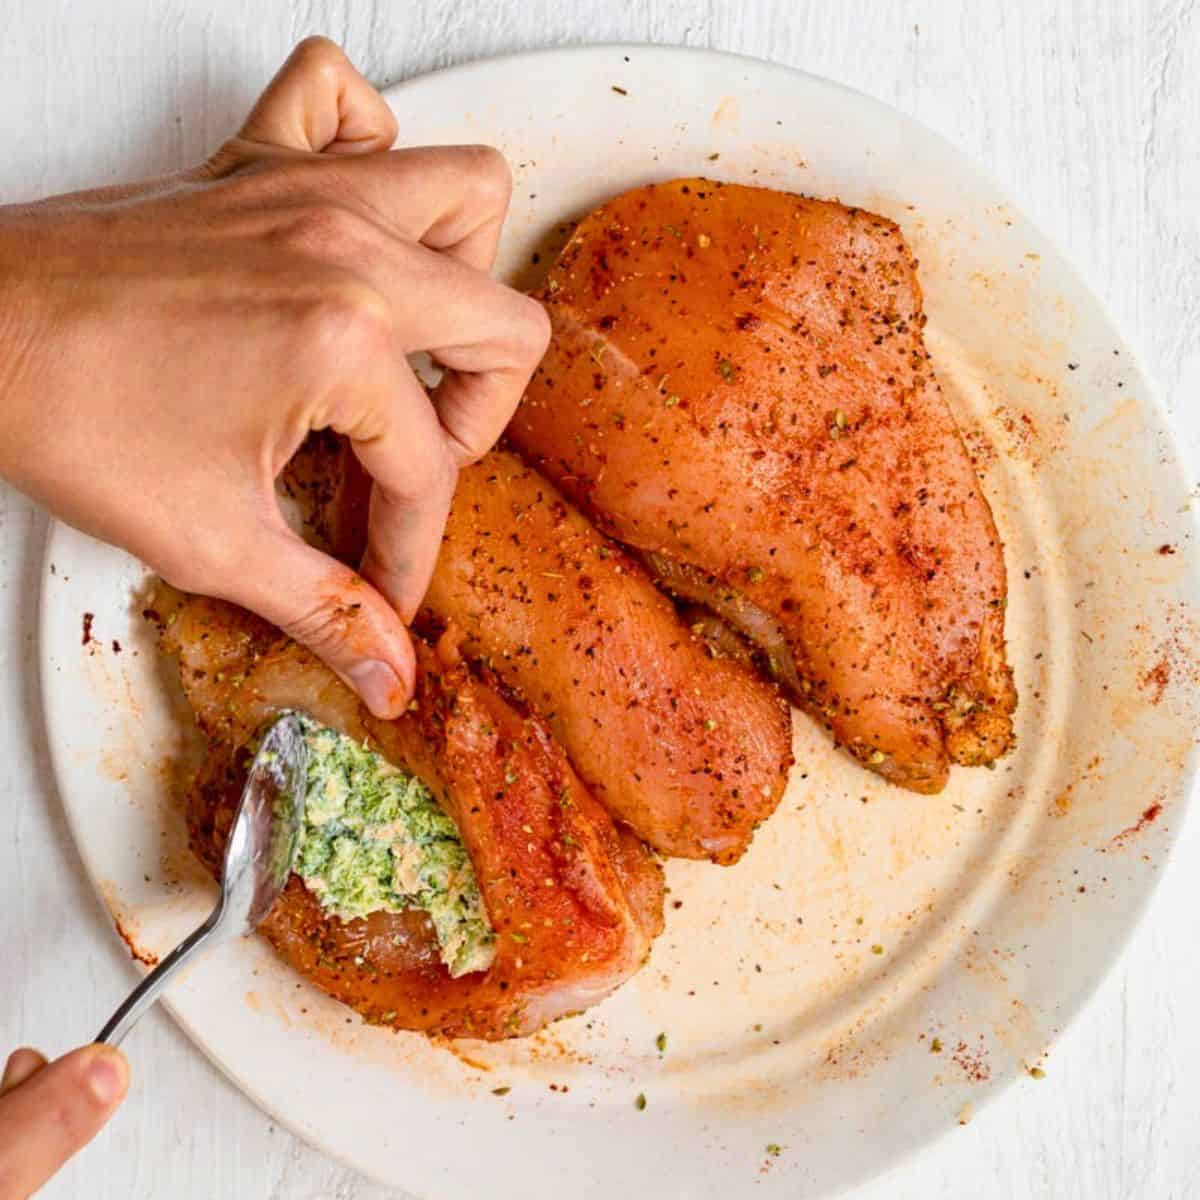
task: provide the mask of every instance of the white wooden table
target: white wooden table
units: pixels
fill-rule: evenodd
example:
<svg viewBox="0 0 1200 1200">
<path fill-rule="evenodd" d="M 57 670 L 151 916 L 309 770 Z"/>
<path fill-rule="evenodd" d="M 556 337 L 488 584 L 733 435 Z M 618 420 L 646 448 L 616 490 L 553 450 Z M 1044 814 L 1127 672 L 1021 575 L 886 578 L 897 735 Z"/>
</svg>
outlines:
<svg viewBox="0 0 1200 1200">
<path fill-rule="evenodd" d="M 1200 4 L 1185 0 L 701 0 L 210 0 L 4 0 L 0 64 L 0 202 L 165 171 L 199 159 L 231 131 L 258 89 L 296 40 L 317 31 L 340 41 L 368 76 L 380 84 L 456 61 L 532 46 L 587 41 L 648 40 L 716 47 L 774 59 L 843 81 L 915 115 L 984 163 L 1079 265 L 1143 355 L 1200 475 Z M 938 1145 L 858 1194 L 862 1200 L 1036 1197 L 1159 1200 L 1200 1196 L 1197 1114 L 1200 1108 L 1200 818 L 1193 819 L 1134 943 L 1082 1017 L 1054 1050 L 1044 1082 L 1025 1081 Z M 44 518 L 0 483 L 0 744 L 2 811 L 11 821 L 0 842 L 0 1050 L 28 1041 L 55 1053 L 90 1037 L 132 978 L 67 837 L 48 767 L 35 671 L 35 614 Z M 279 1130 L 212 1069 L 160 1012 L 145 1021 L 130 1046 L 137 1074 L 129 1101 L 109 1130 L 46 1190 L 50 1197 L 281 1200 L 366 1200 L 389 1195 Z"/>
</svg>

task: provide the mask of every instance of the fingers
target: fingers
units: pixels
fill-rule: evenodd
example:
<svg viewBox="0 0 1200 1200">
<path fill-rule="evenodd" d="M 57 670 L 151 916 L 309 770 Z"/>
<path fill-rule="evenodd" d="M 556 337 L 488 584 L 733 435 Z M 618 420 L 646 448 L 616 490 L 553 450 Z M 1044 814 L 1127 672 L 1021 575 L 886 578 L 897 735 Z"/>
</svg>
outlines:
<svg viewBox="0 0 1200 1200">
<path fill-rule="evenodd" d="M 259 177 L 271 202 L 290 197 L 282 240 L 300 256 L 366 281 L 391 314 L 386 355 L 401 366 L 395 388 L 354 387 L 368 372 L 359 358 L 338 399 L 320 396 L 313 426 L 328 424 L 351 437 L 356 455 L 374 479 L 363 575 L 375 588 L 266 522 L 263 548 L 292 563 L 287 575 L 269 558 L 270 568 L 222 595 L 258 612 L 319 654 L 381 716 L 394 715 L 412 693 L 413 649 L 399 620 L 413 619 L 432 575 L 458 466 L 482 457 L 500 436 L 548 342 L 549 322 L 537 303 L 489 279 L 511 192 L 511 175 L 500 153 L 484 146 L 441 147 L 378 153 L 393 143 L 397 129 L 390 109 L 334 45 L 320 38 L 302 43 L 268 87 L 239 134 L 208 165 L 211 172 L 224 175 L 250 163 L 242 182 Z M 403 355 L 426 350 L 444 370 L 442 381 L 428 397 L 402 361 Z M 260 203 L 260 191 L 243 189 L 232 194 L 235 203 Z"/>
<path fill-rule="evenodd" d="M 445 253 L 478 270 L 488 272 L 494 263 L 500 234 L 508 209 L 512 184 L 509 166 L 500 152 L 488 146 L 468 145 L 411 148 L 340 164 L 330 173 L 340 186 L 348 189 L 394 235 Z"/>
<path fill-rule="evenodd" d="M 507 213 L 511 182 L 508 166 L 498 151 L 486 146 L 427 147 L 345 157 L 289 151 L 281 163 L 279 148 L 234 138 L 221 155 L 242 155 L 232 166 L 247 166 L 247 174 L 262 182 L 261 190 L 251 192 L 247 201 L 261 208 L 265 190 L 273 203 L 285 197 L 300 217 L 324 206 L 329 224 L 350 214 L 371 222 L 395 242 L 424 245 L 479 271 L 488 272 L 494 263 L 500 232 Z"/>
<path fill-rule="evenodd" d="M 507 424 L 550 339 L 550 322 L 543 308 L 536 301 L 491 279 L 487 274 L 447 252 L 414 242 L 346 206 L 332 204 L 299 209 L 287 234 L 288 244 L 303 256 L 336 266 L 348 276 L 364 280 L 388 308 L 393 350 L 401 355 L 428 352 L 447 371 L 432 400 L 461 463 L 476 460 L 492 446 Z M 462 229 L 446 226 L 445 237 L 456 236 Z M 482 243 L 474 242 L 470 252 L 476 253 Z"/>
<path fill-rule="evenodd" d="M 337 345 L 337 377 L 309 424 L 330 427 L 350 438 L 356 456 L 375 483 L 369 512 L 368 545 L 361 569 L 406 622 L 414 618 L 433 573 L 458 468 L 485 455 L 507 424 L 550 336 L 542 306 L 474 270 L 423 247 L 410 245 L 360 256 L 370 287 L 347 287 L 333 323 L 318 339 L 324 346 Z M 447 370 L 431 401 L 402 356 L 419 350 L 429 351 Z"/>
<path fill-rule="evenodd" d="M 350 436 L 354 453 L 373 480 L 368 520 L 368 544 L 362 565 L 363 575 L 380 590 L 406 623 L 413 621 L 433 573 L 455 485 L 457 459 L 422 386 L 406 364 L 398 372 L 395 386 L 382 412 L 376 415 L 373 435 L 360 424 L 344 423 L 338 430 Z"/>
<path fill-rule="evenodd" d="M 214 500 L 204 479 L 188 489 L 205 498 L 206 517 L 195 545 L 188 548 L 178 534 L 141 554 L 167 581 L 184 590 L 225 599 L 253 611 L 314 652 L 383 720 L 400 715 L 415 687 L 415 652 L 403 621 L 413 619 L 432 574 L 455 481 L 457 455 L 424 391 L 396 348 L 394 324 L 385 299 L 363 282 L 344 279 L 311 302 L 301 336 L 288 344 L 290 390 L 299 396 L 290 420 L 296 431 L 276 440 L 256 465 L 257 479 L 242 488 L 228 487 Z M 307 430 L 327 427 L 345 435 L 374 483 L 369 518 L 369 548 L 360 574 L 309 546 L 286 526 L 275 502 L 274 478 Z"/>
<path fill-rule="evenodd" d="M 538 362 L 544 353 L 550 336 L 549 320 L 540 303 L 472 269 L 421 246 L 407 246 L 373 256 L 361 266 L 375 290 L 381 294 L 391 309 L 397 350 L 404 354 L 426 351 L 447 371 L 432 395 L 433 404 L 459 464 L 475 461 L 492 447 L 508 423 Z"/>
<path fill-rule="evenodd" d="M 222 177 L 250 163 L 296 155 L 352 156 L 384 151 L 394 143 L 398 129 L 392 110 L 374 88 L 361 76 L 338 46 L 327 39 L 315 37 L 300 42 L 260 97 L 238 135 L 226 142 L 200 170 L 206 175 Z"/>
<path fill-rule="evenodd" d="M 488 146 L 423 147 L 384 154 L 397 138 L 397 123 L 389 106 L 335 44 L 323 38 L 310 38 L 299 44 L 254 107 L 240 133 L 211 158 L 208 169 L 222 176 L 249 162 L 278 157 L 279 152 L 303 155 L 341 157 L 337 172 L 323 173 L 335 196 L 345 201 L 356 199 L 397 235 L 446 253 L 479 270 L 490 271 L 511 195 L 511 173 L 502 154 Z"/>
<path fill-rule="evenodd" d="M 259 99 L 238 135 L 246 141 L 304 152 L 340 154 L 358 154 L 389 149 L 398 133 L 396 119 L 385 101 L 359 73 L 339 47 L 327 38 L 313 37 L 300 42 Z"/>
<path fill-rule="evenodd" d="M 249 532 L 246 543 L 239 547 L 238 558 L 255 566 L 253 570 L 240 572 L 236 581 L 194 589 L 238 604 L 258 614 L 310 649 L 359 695 L 375 716 L 389 720 L 401 715 L 415 688 L 415 658 L 411 640 L 395 610 L 361 575 L 304 543 L 280 521 L 278 528 L 262 523 Z"/>
<path fill-rule="evenodd" d="M 0 1095 L 18 1086 L 42 1067 L 46 1065 L 46 1059 L 38 1052 L 30 1048 L 20 1048 L 12 1053 L 7 1061 L 3 1075 L 0 1079 Z"/>
<path fill-rule="evenodd" d="M 49 1064 L 34 1051 L 20 1050 L 9 1059 L 0 1096 L 0 1200 L 22 1200 L 37 1190 L 100 1130 L 124 1098 L 129 1085 L 129 1067 L 122 1053 L 110 1046 L 92 1045 L 74 1051 Z"/>
<path fill-rule="evenodd" d="M 299 45 L 259 101 L 235 143 L 273 147 L 313 156 L 287 168 L 302 173 L 329 202 L 357 210 L 376 224 L 384 242 L 365 253 L 359 238 L 347 236 L 344 219 L 308 219 L 322 245 L 316 250 L 366 274 L 392 305 L 401 352 L 428 351 L 447 372 L 431 398 L 460 463 L 477 459 L 491 447 L 506 425 L 549 339 L 549 322 L 537 302 L 488 280 L 511 193 L 511 174 L 501 153 L 484 146 L 426 147 L 331 161 L 321 152 L 383 149 L 395 139 L 395 123 L 389 108 L 332 42 L 311 38 Z M 395 507 L 391 497 L 379 500 L 379 511 L 390 513 Z M 394 529 L 398 520 L 389 515 L 378 524 Z M 419 577 L 422 566 L 404 572 Z"/>
<path fill-rule="evenodd" d="M 541 306 L 529 301 L 536 306 L 522 313 L 520 321 L 511 327 L 518 336 L 508 342 L 508 361 L 488 361 L 479 353 L 480 347 L 467 345 L 447 346 L 433 351 L 436 361 L 448 368 L 432 394 L 432 399 L 442 425 L 460 451 L 460 466 L 478 460 L 494 445 L 511 419 L 537 365 L 546 351 L 550 335 L 549 320 Z"/>
<path fill-rule="evenodd" d="M 431 398 L 456 466 L 478 459 L 491 448 L 510 419 L 548 342 L 551 327 L 544 309 L 536 301 L 447 256 L 412 243 L 398 243 L 343 211 L 335 220 L 312 220 L 294 236 L 294 244 L 306 254 L 337 262 L 342 279 L 335 302 L 326 306 L 329 327 L 317 339 L 325 346 L 336 343 L 340 385 L 315 416 L 318 425 L 327 424 L 357 441 L 374 440 L 389 422 L 402 416 L 411 423 L 429 408 L 423 392 L 418 405 L 404 355 L 427 351 L 447 372 Z M 401 448 L 420 431 L 412 425 L 396 443 Z M 383 377 L 394 363 L 408 383 Z M 386 401 L 400 390 L 403 403 L 394 411 Z M 375 455 L 372 462 L 390 463 L 390 456 Z M 364 422 L 373 428 L 369 435 L 360 431 Z"/>
</svg>

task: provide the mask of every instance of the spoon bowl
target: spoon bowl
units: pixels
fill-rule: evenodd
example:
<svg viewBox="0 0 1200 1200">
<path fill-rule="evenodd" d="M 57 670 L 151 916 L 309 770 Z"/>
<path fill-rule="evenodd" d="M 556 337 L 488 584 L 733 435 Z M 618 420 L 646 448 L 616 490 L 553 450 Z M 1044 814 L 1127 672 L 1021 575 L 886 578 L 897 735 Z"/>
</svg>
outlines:
<svg viewBox="0 0 1200 1200">
<path fill-rule="evenodd" d="M 290 710 L 275 718 L 265 731 L 250 768 L 226 846 L 219 897 L 210 917 L 159 963 L 128 996 L 97 1036 L 96 1042 L 118 1045 L 141 1016 L 156 1001 L 180 967 L 201 950 L 254 932 L 270 911 L 291 874 L 300 845 L 304 819 L 308 757 L 304 717 Z"/>
</svg>

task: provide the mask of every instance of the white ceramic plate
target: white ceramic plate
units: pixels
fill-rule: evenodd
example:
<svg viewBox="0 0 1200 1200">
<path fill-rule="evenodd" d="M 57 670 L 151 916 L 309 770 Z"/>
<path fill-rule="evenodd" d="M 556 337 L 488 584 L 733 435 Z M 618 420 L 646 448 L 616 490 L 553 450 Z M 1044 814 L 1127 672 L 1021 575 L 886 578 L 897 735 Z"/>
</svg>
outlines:
<svg viewBox="0 0 1200 1200">
<path fill-rule="evenodd" d="M 515 165 L 516 187 L 501 269 L 520 281 L 535 250 L 555 243 L 555 227 L 629 185 L 691 173 L 769 185 L 866 206 L 897 219 L 917 249 L 938 372 L 973 450 L 1005 541 L 1010 583 L 1008 633 L 1020 696 L 1018 749 L 993 772 L 956 769 L 946 793 L 929 799 L 889 788 L 836 754 L 807 720 L 796 720 L 797 772 L 780 810 L 736 869 L 671 862 L 668 926 L 645 970 L 606 1004 L 524 1043 L 446 1047 L 370 1028 L 295 978 L 257 941 L 229 947 L 196 966 L 170 997 L 173 1014 L 204 1050 L 277 1119 L 365 1172 L 427 1198 L 820 1196 L 858 1182 L 967 1117 L 989 1093 L 1040 1063 L 1051 1042 L 1110 965 L 1144 905 L 1183 812 L 1197 726 L 1196 635 L 1189 613 L 1199 594 L 1188 497 L 1161 412 L 1123 342 L 1074 273 L 994 186 L 941 140 L 876 102 L 819 79 L 739 57 L 672 49 L 597 47 L 494 60 L 414 80 L 389 92 L 406 141 L 497 143 Z M 43 595 L 42 655 L 47 723 L 64 802 L 87 869 L 134 949 L 161 954 L 205 912 L 213 892 L 185 853 L 181 820 L 170 799 L 181 743 L 178 707 L 139 613 L 143 569 L 126 557 L 59 526 L 50 542 Z M 81 646 L 85 611 L 95 640 Z"/>
</svg>

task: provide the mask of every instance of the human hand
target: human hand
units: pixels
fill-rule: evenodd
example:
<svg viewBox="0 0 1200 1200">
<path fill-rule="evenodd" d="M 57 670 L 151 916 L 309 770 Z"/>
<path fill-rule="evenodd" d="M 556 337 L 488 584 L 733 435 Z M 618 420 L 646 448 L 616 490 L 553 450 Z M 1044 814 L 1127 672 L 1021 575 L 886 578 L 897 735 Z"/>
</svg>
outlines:
<svg viewBox="0 0 1200 1200">
<path fill-rule="evenodd" d="M 261 98 L 241 132 L 203 166 L 165 179 L 0 209 L 0 472 L 67 522 L 133 553 L 181 589 L 229 599 L 257 612 L 320 655 L 381 716 L 396 716 L 411 695 L 416 664 L 404 623 L 413 619 L 432 573 L 459 466 L 481 457 L 501 434 L 548 340 L 548 322 L 540 305 L 488 278 L 510 192 L 508 170 L 498 152 L 477 146 L 387 151 L 397 132 L 391 110 L 332 43 L 316 38 L 301 44 Z M 287 528 L 276 503 L 273 481 L 309 431 L 324 426 L 346 434 L 373 481 L 367 553 L 358 574 L 304 544 Z M 404 356 L 426 350 L 446 373 L 428 396 Z"/>
<path fill-rule="evenodd" d="M 49 1065 L 41 1054 L 28 1048 L 16 1050 L 8 1059 L 0 1084 L 0 1200 L 26 1200 L 95 1136 L 122 1101 L 129 1085 L 129 1067 L 123 1055 L 111 1046 L 91 1045 L 72 1051 Z"/>
</svg>

